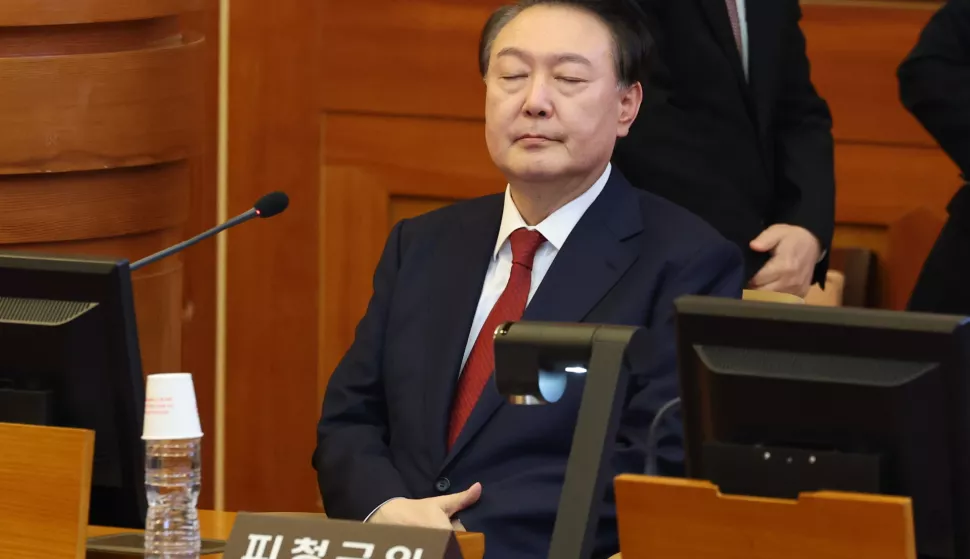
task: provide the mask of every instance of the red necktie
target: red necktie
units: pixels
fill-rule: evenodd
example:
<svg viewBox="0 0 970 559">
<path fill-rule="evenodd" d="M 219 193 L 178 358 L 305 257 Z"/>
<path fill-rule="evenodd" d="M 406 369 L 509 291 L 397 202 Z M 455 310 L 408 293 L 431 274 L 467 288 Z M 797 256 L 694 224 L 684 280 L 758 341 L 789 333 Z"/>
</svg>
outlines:
<svg viewBox="0 0 970 559">
<path fill-rule="evenodd" d="M 737 4 L 737 0 L 726 0 L 729 18 L 736 43 L 739 52 L 742 51 L 742 38 L 741 33 L 739 13 Z"/>
<path fill-rule="evenodd" d="M 509 281 L 487 318 L 470 353 L 460 377 L 451 413 L 448 440 L 448 449 L 453 445 L 476 404 L 494 369 L 494 332 L 498 326 L 507 321 L 516 321 L 520 319 L 525 310 L 531 286 L 531 274 L 536 251 L 546 239 L 537 231 L 531 231 L 521 227 L 510 235 L 513 259 Z"/>
</svg>

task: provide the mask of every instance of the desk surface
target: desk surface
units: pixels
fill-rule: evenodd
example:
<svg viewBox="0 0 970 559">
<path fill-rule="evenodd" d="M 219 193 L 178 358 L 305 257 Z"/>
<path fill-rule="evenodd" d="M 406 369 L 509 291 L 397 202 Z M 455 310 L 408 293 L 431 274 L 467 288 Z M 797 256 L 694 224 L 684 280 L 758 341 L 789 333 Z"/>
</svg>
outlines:
<svg viewBox="0 0 970 559">
<path fill-rule="evenodd" d="M 204 510 L 200 510 L 199 514 L 201 535 L 203 538 L 227 540 L 231 532 L 236 516 L 236 512 L 220 512 Z M 484 535 L 479 533 L 457 532 L 457 540 L 462 552 L 464 559 L 482 559 L 484 554 Z M 96 526 L 88 526 L 87 537 L 94 537 L 127 532 L 138 532 L 135 530 Z M 206 559 L 219 559 L 223 555 L 208 555 Z"/>
</svg>

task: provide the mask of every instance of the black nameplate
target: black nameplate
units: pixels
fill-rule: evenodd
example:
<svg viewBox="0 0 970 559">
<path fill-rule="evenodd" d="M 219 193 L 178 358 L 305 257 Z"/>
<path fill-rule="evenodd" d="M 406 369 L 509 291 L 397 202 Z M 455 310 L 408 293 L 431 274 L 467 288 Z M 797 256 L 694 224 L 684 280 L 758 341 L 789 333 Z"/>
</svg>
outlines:
<svg viewBox="0 0 970 559">
<path fill-rule="evenodd" d="M 323 518 L 288 517 L 246 513 L 239 513 L 236 518 L 224 555 L 224 559 L 463 559 L 453 531 L 388 525 L 372 524 Z"/>
</svg>

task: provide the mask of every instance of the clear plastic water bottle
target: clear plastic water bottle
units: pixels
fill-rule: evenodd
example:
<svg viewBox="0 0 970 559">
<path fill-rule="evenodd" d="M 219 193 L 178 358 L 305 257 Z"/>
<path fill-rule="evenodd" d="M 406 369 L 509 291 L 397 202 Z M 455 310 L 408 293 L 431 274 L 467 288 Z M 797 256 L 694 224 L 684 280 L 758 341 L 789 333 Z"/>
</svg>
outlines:
<svg viewBox="0 0 970 559">
<path fill-rule="evenodd" d="M 197 506 L 201 482 L 201 438 L 178 440 L 146 440 L 146 475 L 145 480 L 149 510 L 147 514 L 145 538 L 145 557 L 149 559 L 196 558 L 200 557 L 201 543 Z"/>
</svg>

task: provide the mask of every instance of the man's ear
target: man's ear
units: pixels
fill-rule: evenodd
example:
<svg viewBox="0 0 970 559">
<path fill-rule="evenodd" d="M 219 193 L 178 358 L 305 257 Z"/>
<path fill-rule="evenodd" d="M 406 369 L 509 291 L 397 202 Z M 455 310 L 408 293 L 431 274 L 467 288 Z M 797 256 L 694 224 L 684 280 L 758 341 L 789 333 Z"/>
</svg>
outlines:
<svg viewBox="0 0 970 559">
<path fill-rule="evenodd" d="M 636 82 L 631 85 L 621 89 L 619 101 L 620 105 L 617 134 L 618 137 L 625 137 L 636 118 L 643 98 L 643 91 L 640 82 Z"/>
</svg>

